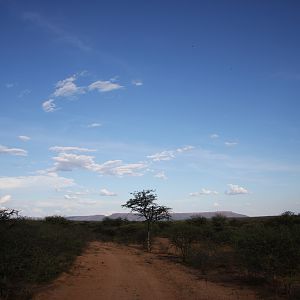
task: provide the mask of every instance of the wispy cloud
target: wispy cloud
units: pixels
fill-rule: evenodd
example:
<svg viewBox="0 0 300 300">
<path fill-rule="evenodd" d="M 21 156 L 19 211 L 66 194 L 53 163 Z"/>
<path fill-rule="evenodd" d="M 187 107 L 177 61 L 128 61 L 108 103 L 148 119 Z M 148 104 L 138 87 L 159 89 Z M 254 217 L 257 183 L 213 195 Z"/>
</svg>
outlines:
<svg viewBox="0 0 300 300">
<path fill-rule="evenodd" d="M 140 80 L 137 79 L 133 80 L 132 79 L 132 84 L 136 86 L 142 86 L 143 84 L 144 83 Z"/>
<path fill-rule="evenodd" d="M 49 148 L 50 151 L 59 152 L 94 152 L 98 150 L 85 148 L 80 147 L 68 146 L 54 146 Z"/>
<path fill-rule="evenodd" d="M 84 42 L 77 36 L 68 32 L 57 25 L 57 21 L 56 23 L 50 21 L 39 13 L 35 12 L 26 12 L 24 13 L 23 14 L 23 19 L 26 21 L 30 22 L 36 26 L 37 26 L 53 35 L 56 39 L 57 40 L 63 43 L 71 46 L 82 51 L 87 52 L 92 50 L 92 48 Z"/>
<path fill-rule="evenodd" d="M 67 171 L 72 171 L 78 169 L 82 169 L 98 173 L 103 175 L 120 176 L 118 177 L 127 176 L 140 176 L 144 174 L 141 171 L 147 167 L 147 164 L 142 162 L 129 164 L 124 164 L 122 160 L 113 160 L 107 161 L 101 164 L 96 163 L 93 156 L 85 155 L 77 155 L 79 154 L 61 152 L 58 156 L 52 158 L 54 161 L 54 167 L 47 170 L 48 172 Z"/>
<path fill-rule="evenodd" d="M 211 139 L 215 139 L 219 138 L 219 135 L 215 133 L 211 134 L 210 137 Z"/>
<path fill-rule="evenodd" d="M 90 91 L 97 90 L 100 92 L 107 92 L 120 89 L 124 87 L 123 86 L 117 83 L 110 80 L 106 81 L 102 81 L 100 80 L 95 82 L 94 82 L 89 85 L 88 88 Z"/>
<path fill-rule="evenodd" d="M 180 148 L 175 149 L 177 150 L 168 150 L 156 153 L 152 155 L 147 156 L 147 158 L 149 158 L 154 161 L 166 161 L 170 160 L 175 159 L 176 155 L 176 153 L 182 153 L 188 151 L 189 151 L 195 148 L 194 146 L 189 146 L 191 145 Z"/>
<path fill-rule="evenodd" d="M 100 123 L 92 123 L 87 126 L 89 128 L 101 127 L 103 125 Z"/>
<path fill-rule="evenodd" d="M 247 194 L 250 192 L 245 188 L 234 184 L 228 184 L 229 190 L 226 191 L 225 194 L 230 195 Z"/>
<path fill-rule="evenodd" d="M 167 177 L 164 172 L 165 171 L 160 171 L 162 172 L 159 172 L 153 176 L 156 178 L 157 178 L 165 180 L 167 179 Z"/>
<path fill-rule="evenodd" d="M 17 148 L 10 148 L 6 146 L 0 145 L 0 154 L 6 154 L 18 156 L 27 156 L 27 151 L 23 149 Z"/>
<path fill-rule="evenodd" d="M 11 200 L 12 196 L 10 195 L 5 195 L 1 197 L 0 198 L 0 204 L 3 204 Z"/>
<path fill-rule="evenodd" d="M 28 136 L 22 135 L 18 136 L 18 138 L 22 141 L 26 142 L 32 139 Z"/>
<path fill-rule="evenodd" d="M 141 171 L 145 169 L 147 166 L 147 164 L 142 162 L 138 163 L 124 164 L 123 163 L 121 160 L 119 163 L 119 166 L 116 166 L 110 169 L 104 168 L 104 170 L 100 164 L 100 173 L 110 175 L 117 176 L 121 177 L 126 175 L 127 176 L 141 176 L 145 174 L 142 172 Z"/>
<path fill-rule="evenodd" d="M 9 89 L 14 87 L 14 84 L 12 83 L 7 83 L 6 82 L 5 87 Z"/>
<path fill-rule="evenodd" d="M 47 113 L 56 111 L 58 109 L 54 101 L 54 99 L 50 99 L 48 100 L 47 100 L 42 103 L 42 107 L 45 112 L 47 112 Z"/>
<path fill-rule="evenodd" d="M 59 176 L 57 174 L 51 173 L 52 174 L 42 175 L 25 176 L 15 177 L 0 177 L 0 189 L 7 190 L 19 189 L 24 188 L 50 188 L 48 187 L 55 188 L 62 188 L 71 186 L 75 185 L 74 179 L 71 179 Z"/>
<path fill-rule="evenodd" d="M 76 195 L 65 194 L 64 197 L 64 199 L 69 200 L 74 200 L 78 198 Z"/>
<path fill-rule="evenodd" d="M 147 156 L 147 158 L 149 158 L 153 160 L 154 161 L 165 161 L 174 159 L 175 157 L 174 151 L 161 151 L 163 152 L 156 153 L 152 155 Z"/>
<path fill-rule="evenodd" d="M 103 196 L 117 196 L 117 193 L 107 190 L 109 189 L 104 188 L 100 190 L 100 195 Z"/>
<path fill-rule="evenodd" d="M 180 153 L 192 150 L 196 147 L 189 145 L 181 148 L 175 149 L 177 150 L 175 151 Z"/>
<path fill-rule="evenodd" d="M 193 192 L 188 194 L 191 196 L 195 196 L 208 195 L 216 195 L 219 193 L 216 191 L 210 190 L 203 188 L 198 192 Z"/>
</svg>

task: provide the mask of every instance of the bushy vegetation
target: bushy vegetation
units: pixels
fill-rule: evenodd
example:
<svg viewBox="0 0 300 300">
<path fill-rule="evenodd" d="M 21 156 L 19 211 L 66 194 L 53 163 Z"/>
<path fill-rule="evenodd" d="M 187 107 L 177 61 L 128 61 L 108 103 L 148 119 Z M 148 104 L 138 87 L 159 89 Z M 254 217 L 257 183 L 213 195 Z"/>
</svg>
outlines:
<svg viewBox="0 0 300 300">
<path fill-rule="evenodd" d="M 256 283 L 262 286 L 268 286 L 278 294 L 283 294 L 290 298 L 295 297 L 297 300 L 296 290 L 300 283 L 300 216 L 288 212 L 279 217 L 235 219 L 229 220 L 222 216 L 217 216 L 208 221 L 201 218 L 197 218 L 181 222 L 177 222 L 169 228 L 168 236 L 171 242 L 184 262 L 194 267 L 199 269 L 210 278 L 230 279 L 234 280 L 238 279 L 250 283 Z"/>
<path fill-rule="evenodd" d="M 277 289 L 283 286 L 287 295 L 291 295 L 294 284 L 299 283 L 300 267 L 300 216 L 285 213 L 281 217 L 256 224 L 248 224 L 242 227 L 235 235 L 235 249 L 241 264 L 247 271 L 249 276 L 255 278 L 260 277 L 269 282 Z"/>
<path fill-rule="evenodd" d="M 158 221 L 152 224 L 152 238 L 163 237 L 165 241 L 169 241 L 169 245 L 164 251 L 171 248 L 170 252 L 172 259 L 175 255 L 185 264 L 200 270 L 201 274 L 208 280 L 233 281 L 237 280 L 242 284 L 256 284 L 266 291 L 273 291 L 290 299 L 297 299 L 300 282 L 300 216 L 287 212 L 278 217 L 228 219 L 220 214 L 209 220 L 202 217 L 195 217 L 185 221 Z M 88 241 L 94 239 L 125 244 L 137 244 L 148 249 L 147 230 L 143 222 L 131 222 L 125 219 L 114 219 L 106 218 L 101 222 L 73 222 L 59 216 L 47 217 L 43 220 L 32 220 L 20 218 L 17 211 L 8 210 L 0 212 L 0 299 L 30 299 L 32 286 L 52 280 L 62 272 L 69 269 L 76 256 L 80 254 Z"/>
<path fill-rule="evenodd" d="M 6 218 L 2 218 L 0 222 L 0 299 L 30 299 L 31 291 L 31 287 L 36 284 L 50 281 L 62 272 L 68 270 L 74 260 L 81 252 L 90 236 L 85 229 L 80 224 L 72 223 L 61 217 L 50 217 L 45 220 L 30 220 L 22 218 L 16 218 L 16 215 L 9 214 Z"/>
</svg>

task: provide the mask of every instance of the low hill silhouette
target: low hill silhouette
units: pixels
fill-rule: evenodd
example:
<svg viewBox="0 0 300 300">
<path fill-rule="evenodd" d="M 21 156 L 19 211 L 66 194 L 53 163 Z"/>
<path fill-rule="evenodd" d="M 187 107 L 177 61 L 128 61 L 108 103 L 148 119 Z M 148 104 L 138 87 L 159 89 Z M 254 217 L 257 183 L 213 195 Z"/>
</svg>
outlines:
<svg viewBox="0 0 300 300">
<path fill-rule="evenodd" d="M 171 213 L 172 220 L 185 220 L 190 218 L 199 216 L 207 218 L 211 218 L 219 214 L 224 216 L 228 218 L 241 218 L 248 217 L 248 216 L 230 211 L 217 211 L 215 212 L 201 212 L 179 213 Z M 143 221 L 144 219 L 132 213 L 114 213 L 108 216 L 104 215 L 100 215 L 78 216 L 73 216 L 67 217 L 67 219 L 75 221 L 101 221 L 105 218 L 107 217 L 112 219 L 116 219 L 119 218 L 126 219 L 130 221 Z"/>
</svg>

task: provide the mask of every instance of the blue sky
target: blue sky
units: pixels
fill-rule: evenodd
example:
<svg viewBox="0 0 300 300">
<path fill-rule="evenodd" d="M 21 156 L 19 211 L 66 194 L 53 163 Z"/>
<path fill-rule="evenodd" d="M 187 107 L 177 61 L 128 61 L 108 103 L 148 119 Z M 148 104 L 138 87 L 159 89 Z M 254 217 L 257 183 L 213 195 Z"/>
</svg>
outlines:
<svg viewBox="0 0 300 300">
<path fill-rule="evenodd" d="M 0 206 L 18 209 L 26 216 L 108 214 L 124 210 L 119 206 L 129 199 L 131 192 L 143 189 L 156 189 L 160 203 L 172 207 L 175 212 L 230 210 L 252 216 L 278 214 L 288 210 L 300 213 L 300 117 L 300 39 L 299 1 L 158 1 L 17 1 L 0 0 L 0 29 L 1 33 L 0 64 Z"/>
</svg>

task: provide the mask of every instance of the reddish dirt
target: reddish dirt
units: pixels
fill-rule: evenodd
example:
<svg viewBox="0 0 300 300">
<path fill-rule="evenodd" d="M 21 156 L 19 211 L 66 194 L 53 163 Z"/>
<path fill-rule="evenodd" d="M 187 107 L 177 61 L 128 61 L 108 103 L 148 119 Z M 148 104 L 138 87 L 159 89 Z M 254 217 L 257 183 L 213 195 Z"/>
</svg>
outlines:
<svg viewBox="0 0 300 300">
<path fill-rule="evenodd" d="M 247 299 L 257 299 L 254 292 L 249 290 L 230 287 L 200 280 L 187 268 L 180 264 L 176 264 L 161 258 L 154 254 L 150 254 L 131 247 L 122 246 L 111 243 L 92 242 L 83 255 L 78 257 L 71 271 L 62 275 L 49 286 L 43 288 L 33 299 L 38 300 L 135 300 L 177 300 L 205 299 L 210 300 L 237 299 L 242 300 Z"/>
</svg>

